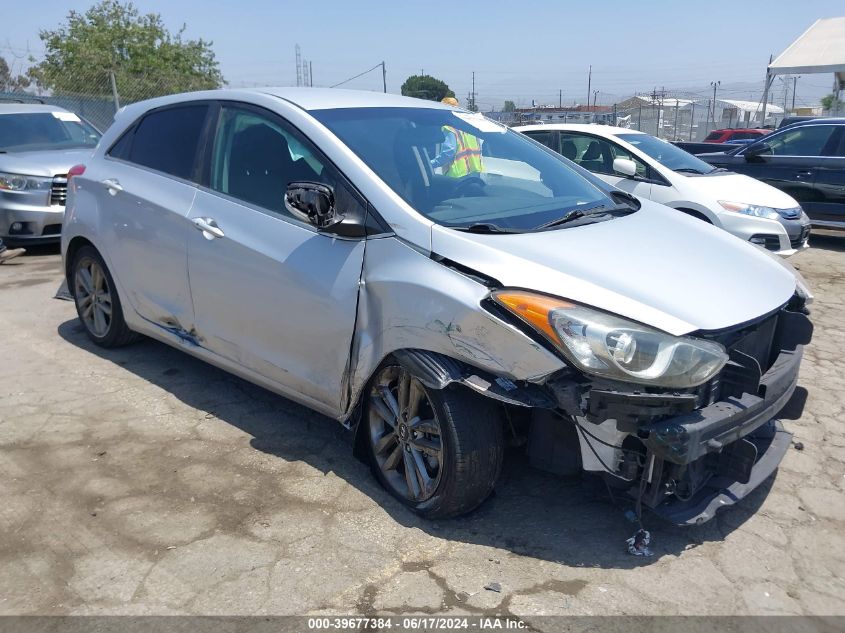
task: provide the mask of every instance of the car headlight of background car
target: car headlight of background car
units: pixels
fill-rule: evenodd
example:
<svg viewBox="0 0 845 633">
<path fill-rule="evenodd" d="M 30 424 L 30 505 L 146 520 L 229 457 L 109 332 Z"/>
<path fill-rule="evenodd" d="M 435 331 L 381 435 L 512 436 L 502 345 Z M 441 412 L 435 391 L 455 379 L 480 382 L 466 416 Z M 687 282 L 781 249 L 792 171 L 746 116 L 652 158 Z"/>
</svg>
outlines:
<svg viewBox="0 0 845 633">
<path fill-rule="evenodd" d="M 719 200 L 719 204 L 726 210 L 744 214 L 746 215 L 768 219 L 772 219 L 777 220 L 781 215 L 777 209 L 769 207 L 745 203 L 726 201 Z M 800 216 L 800 211 L 798 215 Z"/>
<path fill-rule="evenodd" d="M 609 378 L 661 387 L 686 388 L 702 384 L 717 374 L 729 359 L 725 349 L 720 343 L 692 337 L 677 337 L 617 316 L 555 298 L 524 291 L 503 290 L 492 293 L 493 300 L 536 330 L 551 342 L 573 363 L 584 372 Z"/>
<path fill-rule="evenodd" d="M 45 190 L 51 188 L 52 182 L 52 178 L 40 177 L 9 173 L 0 172 L 0 190 L 5 191 Z"/>
</svg>

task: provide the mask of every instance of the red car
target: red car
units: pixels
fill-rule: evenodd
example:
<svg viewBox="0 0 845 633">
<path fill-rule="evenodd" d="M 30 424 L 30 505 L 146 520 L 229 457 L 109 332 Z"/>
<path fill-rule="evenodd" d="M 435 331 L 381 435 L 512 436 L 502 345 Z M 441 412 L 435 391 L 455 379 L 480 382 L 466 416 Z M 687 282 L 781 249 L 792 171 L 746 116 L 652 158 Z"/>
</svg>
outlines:
<svg viewBox="0 0 845 633">
<path fill-rule="evenodd" d="M 709 133 L 703 142 L 708 143 L 729 143 L 739 141 L 750 141 L 755 140 L 770 133 L 772 130 L 762 129 L 747 129 L 732 128 L 728 129 L 723 129 L 715 130 Z"/>
</svg>

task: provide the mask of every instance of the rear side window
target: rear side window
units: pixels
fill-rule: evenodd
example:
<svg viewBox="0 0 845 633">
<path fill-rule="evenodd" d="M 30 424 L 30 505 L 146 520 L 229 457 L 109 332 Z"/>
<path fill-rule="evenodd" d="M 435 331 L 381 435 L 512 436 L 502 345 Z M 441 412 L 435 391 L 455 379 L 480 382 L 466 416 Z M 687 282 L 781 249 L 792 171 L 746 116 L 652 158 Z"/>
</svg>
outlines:
<svg viewBox="0 0 845 633">
<path fill-rule="evenodd" d="M 208 104 L 201 104 L 168 108 L 147 114 L 132 131 L 119 140 L 110 153 L 113 156 L 184 179 L 191 179 L 203 126 L 208 109 Z"/>
<path fill-rule="evenodd" d="M 529 137 L 539 142 L 553 150 L 557 151 L 556 136 L 553 131 L 530 131 L 524 133 Z"/>
<path fill-rule="evenodd" d="M 722 132 L 714 131 L 707 135 L 704 140 L 707 141 L 718 140 L 716 139 L 722 138 L 721 137 L 723 133 Z"/>
</svg>

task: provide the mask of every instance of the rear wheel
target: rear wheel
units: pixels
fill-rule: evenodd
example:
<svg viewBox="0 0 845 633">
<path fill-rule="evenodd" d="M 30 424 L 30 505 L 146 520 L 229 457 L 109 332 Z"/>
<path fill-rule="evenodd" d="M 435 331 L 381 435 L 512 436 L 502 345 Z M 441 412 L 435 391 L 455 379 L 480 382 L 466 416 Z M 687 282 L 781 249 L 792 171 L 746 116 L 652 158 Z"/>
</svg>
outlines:
<svg viewBox="0 0 845 633">
<path fill-rule="evenodd" d="M 91 246 L 83 246 L 76 252 L 72 266 L 71 289 L 79 318 L 91 340 L 102 347 L 118 347 L 138 340 L 139 335 L 131 331 L 125 323 L 119 298 L 116 292 L 113 280 L 100 254 Z"/>
<path fill-rule="evenodd" d="M 389 365 L 382 368 L 376 376 L 369 391 L 366 404 L 365 431 L 373 469 L 380 482 L 397 498 L 423 516 L 434 518 L 456 516 L 471 511 L 483 502 L 492 491 L 501 467 L 503 448 L 502 432 L 498 409 L 491 401 L 460 387 L 449 387 L 443 390 L 429 390 L 406 370 L 398 365 Z"/>
</svg>

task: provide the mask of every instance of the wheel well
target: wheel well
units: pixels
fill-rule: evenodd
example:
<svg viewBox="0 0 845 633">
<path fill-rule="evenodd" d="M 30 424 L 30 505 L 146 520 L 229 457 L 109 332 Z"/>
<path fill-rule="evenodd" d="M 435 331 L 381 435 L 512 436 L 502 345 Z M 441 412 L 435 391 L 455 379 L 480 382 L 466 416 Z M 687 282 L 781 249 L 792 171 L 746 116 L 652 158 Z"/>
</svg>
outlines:
<svg viewBox="0 0 845 633">
<path fill-rule="evenodd" d="M 686 208 L 677 208 L 677 210 L 697 219 L 702 220 L 712 225 L 712 221 L 706 216 L 702 213 L 698 211 Z"/>
<path fill-rule="evenodd" d="M 65 256 L 65 275 L 68 285 L 68 290 L 72 293 L 71 269 L 74 258 L 79 249 L 86 245 L 96 249 L 92 242 L 85 238 L 80 236 L 77 236 L 72 239 L 67 248 Z"/>
</svg>

